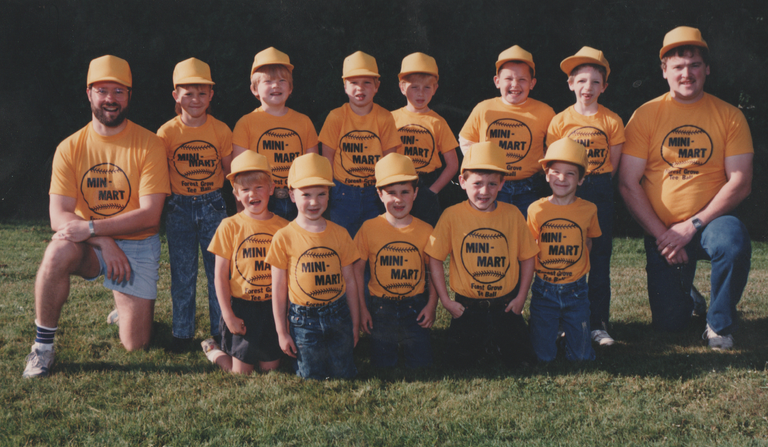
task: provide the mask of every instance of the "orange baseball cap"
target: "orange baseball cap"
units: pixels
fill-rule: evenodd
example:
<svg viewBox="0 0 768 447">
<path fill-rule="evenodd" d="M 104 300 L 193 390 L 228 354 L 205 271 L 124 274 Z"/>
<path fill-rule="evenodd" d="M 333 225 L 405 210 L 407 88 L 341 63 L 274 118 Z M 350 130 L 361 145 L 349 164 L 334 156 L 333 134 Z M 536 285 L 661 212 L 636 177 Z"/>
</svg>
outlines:
<svg viewBox="0 0 768 447">
<path fill-rule="evenodd" d="M 390 153 L 382 158 L 376 163 L 375 168 L 376 187 L 379 188 L 395 183 L 418 180 L 418 175 L 411 159 L 404 155 L 396 153 Z"/>
<path fill-rule="evenodd" d="M 414 73 L 423 73 L 432 75 L 439 79 L 438 68 L 435 59 L 432 57 L 420 52 L 416 52 L 409 55 L 404 58 L 401 65 L 401 70 L 398 76 L 399 80 L 402 80 L 404 76 Z"/>
<path fill-rule="evenodd" d="M 289 187 L 293 189 L 311 186 L 334 186 L 332 169 L 329 160 L 325 157 L 315 153 L 308 153 L 295 158 L 289 170 L 287 182 Z"/>
<path fill-rule="evenodd" d="M 606 70 L 606 81 L 610 71 L 610 66 L 602 51 L 586 46 L 584 46 L 574 55 L 563 60 L 560 65 L 561 69 L 565 74 L 570 76 L 571 72 L 578 66 L 584 64 L 593 64 L 603 66 Z"/>
<path fill-rule="evenodd" d="M 498 145 L 492 142 L 477 143 L 472 145 L 465 155 L 461 167 L 461 174 L 466 170 L 485 170 L 496 171 L 507 174 L 506 163 L 506 154 Z"/>
<path fill-rule="evenodd" d="M 266 48 L 268 49 L 263 50 L 255 55 L 251 71 L 251 77 L 258 68 L 267 65 L 284 65 L 291 73 L 294 67 L 290 62 L 290 59 L 288 55 L 272 47 Z"/>
<path fill-rule="evenodd" d="M 265 172 L 271 175 L 271 168 L 265 156 L 250 150 L 247 150 L 233 159 L 231 163 L 231 172 L 227 175 L 227 179 L 232 182 L 237 174 L 252 171 L 260 171 Z"/>
<path fill-rule="evenodd" d="M 216 84 L 212 80 L 210 68 L 208 64 L 200 60 L 193 57 L 178 63 L 175 67 L 173 74 L 173 84 L 175 89 L 178 85 L 195 84 L 207 84 L 212 85 Z"/>
<path fill-rule="evenodd" d="M 532 54 L 516 44 L 500 53 L 496 65 L 496 72 L 497 76 L 502 65 L 511 61 L 515 61 L 527 64 L 533 71 L 535 77 L 535 65 L 533 59 Z"/>
<path fill-rule="evenodd" d="M 343 79 L 358 76 L 370 76 L 379 78 L 378 68 L 375 58 L 361 51 L 358 51 L 346 57 L 343 64 Z"/>
<path fill-rule="evenodd" d="M 538 161 L 545 170 L 548 164 L 552 162 L 558 161 L 570 163 L 580 166 L 586 171 L 588 167 L 587 153 L 585 147 L 579 143 L 566 137 L 565 137 L 551 144 L 547 149 L 546 156 Z"/>
<path fill-rule="evenodd" d="M 111 81 L 119 83 L 129 88 L 132 88 L 132 74 L 128 62 L 118 57 L 110 55 L 107 55 L 94 59 L 90 63 L 87 78 L 87 87 L 97 82 L 104 81 Z"/>
<path fill-rule="evenodd" d="M 665 35 L 662 47 L 659 54 L 660 59 L 670 50 L 680 46 L 691 45 L 702 47 L 708 49 L 708 46 L 704 40 L 699 29 L 685 26 L 680 26 L 670 31 Z"/>
</svg>

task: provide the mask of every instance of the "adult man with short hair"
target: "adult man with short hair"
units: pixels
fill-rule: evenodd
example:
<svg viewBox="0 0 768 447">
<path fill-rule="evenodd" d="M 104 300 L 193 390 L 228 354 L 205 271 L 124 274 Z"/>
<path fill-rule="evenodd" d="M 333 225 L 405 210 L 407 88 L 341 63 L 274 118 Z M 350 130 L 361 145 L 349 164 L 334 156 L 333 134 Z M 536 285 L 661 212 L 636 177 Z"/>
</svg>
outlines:
<svg viewBox="0 0 768 447">
<path fill-rule="evenodd" d="M 736 327 L 736 308 L 745 287 L 750 269 L 751 247 L 749 236 L 743 223 L 729 213 L 751 193 L 753 146 L 748 124 L 740 110 L 703 91 L 704 83 L 710 71 L 708 47 L 697 28 L 679 27 L 666 34 L 660 55 L 662 72 L 670 87 L 670 92 L 641 106 L 628 123 L 620 170 L 620 190 L 630 212 L 646 232 L 645 238 L 649 299 L 655 328 L 668 331 L 683 330 L 690 319 L 694 304 L 690 293 L 697 260 L 711 260 L 711 297 L 704 337 L 712 349 L 730 349 L 733 344 L 732 334 Z"/>
<path fill-rule="evenodd" d="M 105 275 L 104 286 L 112 290 L 120 317 L 119 332 L 121 341 L 128 351 L 144 348 L 149 344 L 157 287 L 160 244 L 158 232 L 160 217 L 165 198 L 170 192 L 164 146 L 157 136 L 125 118 L 130 102 L 132 82 L 130 67 L 125 60 L 107 55 L 91 61 L 87 78 L 87 95 L 92 109 L 92 122 L 59 144 L 54 157 L 49 209 L 52 229 L 56 232 L 47 248 L 37 274 L 35 286 L 36 337 L 22 377 L 39 377 L 48 375 L 54 359 L 53 340 L 62 308 L 69 295 L 70 276 L 77 275 L 89 280 Z"/>
</svg>

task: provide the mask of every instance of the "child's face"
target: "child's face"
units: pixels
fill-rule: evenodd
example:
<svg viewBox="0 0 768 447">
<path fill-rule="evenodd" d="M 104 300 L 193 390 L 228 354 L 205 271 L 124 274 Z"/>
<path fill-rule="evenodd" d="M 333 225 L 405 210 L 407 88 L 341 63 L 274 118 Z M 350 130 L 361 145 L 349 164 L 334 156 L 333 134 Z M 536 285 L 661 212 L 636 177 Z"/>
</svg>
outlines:
<svg viewBox="0 0 768 447">
<path fill-rule="evenodd" d="M 536 79 L 531 77 L 531 71 L 529 66 L 523 63 L 513 62 L 508 62 L 501 67 L 497 76 L 494 77 L 495 86 L 500 90 L 502 101 L 507 104 L 522 104 L 527 100 L 529 93 L 534 87 L 536 83 Z"/>
<path fill-rule="evenodd" d="M 710 74 L 710 70 L 709 66 L 705 64 L 701 55 L 697 52 L 694 54 L 686 54 L 683 56 L 673 56 L 667 59 L 665 67 L 663 71 L 663 76 L 668 82 L 673 97 L 679 101 L 684 102 L 696 102 L 703 94 L 703 90 L 706 76 Z"/>
<path fill-rule="evenodd" d="M 463 175 L 459 176 L 460 185 L 466 192 L 471 206 L 479 211 L 486 212 L 494 211 L 496 198 L 504 183 L 503 176 L 501 173 L 489 173 L 485 174 L 471 173 L 465 180 Z"/>
<path fill-rule="evenodd" d="M 299 214 L 306 219 L 314 221 L 321 219 L 327 207 L 329 198 L 329 186 L 308 186 L 308 187 L 292 189 L 289 192 L 292 201 L 296 204 Z"/>
<path fill-rule="evenodd" d="M 181 107 L 184 112 L 193 118 L 198 118 L 203 116 L 208 108 L 214 92 L 210 86 L 206 85 L 179 85 L 173 92 L 173 96 L 176 101 Z"/>
<path fill-rule="evenodd" d="M 347 78 L 344 81 L 344 86 L 345 92 L 348 96 L 351 104 L 359 108 L 364 108 L 370 105 L 373 101 L 373 99 L 378 90 L 378 83 L 375 77 L 367 76 L 356 76 Z"/>
<path fill-rule="evenodd" d="M 234 190 L 235 197 L 243 206 L 246 214 L 255 219 L 259 219 L 265 216 L 268 211 L 267 207 L 269 199 L 274 190 L 274 185 L 270 179 L 258 182 L 253 182 L 241 185 L 235 185 Z"/>
<path fill-rule="evenodd" d="M 418 189 L 414 190 L 413 185 L 409 182 L 405 182 L 385 186 L 378 191 L 379 196 L 385 207 L 387 213 L 396 219 L 402 219 L 406 217 L 410 214 Z"/>
<path fill-rule="evenodd" d="M 412 81 L 414 82 L 404 81 L 400 82 L 400 89 L 402 94 L 406 96 L 409 105 L 418 113 L 429 111 L 428 106 L 437 89 L 438 85 L 432 77 L 425 79 L 419 79 Z"/>
<path fill-rule="evenodd" d="M 272 107 L 283 107 L 292 91 L 289 80 L 282 78 L 275 78 L 265 75 L 258 82 L 256 86 L 256 95 L 262 103 Z"/>
<path fill-rule="evenodd" d="M 582 184 L 583 180 L 580 176 L 579 170 L 577 166 L 571 163 L 557 161 L 550 164 L 546 172 L 546 179 L 550 186 L 555 197 L 565 197 L 574 195 L 578 186 Z"/>
<path fill-rule="evenodd" d="M 568 82 L 570 90 L 574 92 L 576 96 L 576 101 L 584 107 L 588 107 L 596 104 L 599 96 L 607 89 L 607 84 L 603 80 L 602 74 L 593 67 L 585 66 L 580 69 L 575 75 L 570 76 Z"/>
</svg>

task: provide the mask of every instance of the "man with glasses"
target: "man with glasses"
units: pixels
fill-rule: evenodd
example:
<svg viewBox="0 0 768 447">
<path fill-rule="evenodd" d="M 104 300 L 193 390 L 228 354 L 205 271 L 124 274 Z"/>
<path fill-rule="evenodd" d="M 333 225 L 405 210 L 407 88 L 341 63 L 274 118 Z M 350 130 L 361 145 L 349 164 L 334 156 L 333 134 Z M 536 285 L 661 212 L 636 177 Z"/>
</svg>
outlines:
<svg viewBox="0 0 768 447">
<path fill-rule="evenodd" d="M 92 122 L 60 143 L 54 156 L 49 208 L 51 226 L 55 233 L 47 248 L 37 274 L 35 286 L 36 337 L 22 377 L 47 377 L 54 360 L 53 341 L 63 306 L 68 299 L 71 275 L 76 275 L 92 281 L 104 274 L 104 286 L 112 290 L 120 319 L 119 332 L 121 343 L 130 351 L 146 347 L 150 339 L 157 287 L 160 244 L 158 232 L 160 217 L 165 198 L 170 192 L 164 145 L 155 134 L 124 118 L 130 103 L 132 80 L 130 68 L 126 60 L 107 55 L 91 61 L 87 77 L 87 96 L 92 110 Z"/>
</svg>

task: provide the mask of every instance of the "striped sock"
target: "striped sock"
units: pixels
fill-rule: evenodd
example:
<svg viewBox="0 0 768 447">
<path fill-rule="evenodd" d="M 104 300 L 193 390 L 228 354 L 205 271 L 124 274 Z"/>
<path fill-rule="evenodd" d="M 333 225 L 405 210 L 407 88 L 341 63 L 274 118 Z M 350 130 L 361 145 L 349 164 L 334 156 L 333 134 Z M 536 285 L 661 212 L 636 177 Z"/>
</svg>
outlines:
<svg viewBox="0 0 768 447">
<path fill-rule="evenodd" d="M 35 320 L 36 328 L 36 334 L 35 343 L 45 344 L 52 345 L 54 341 L 54 337 L 56 332 L 58 328 L 50 328 L 42 326 L 38 324 L 37 320 Z"/>
</svg>

